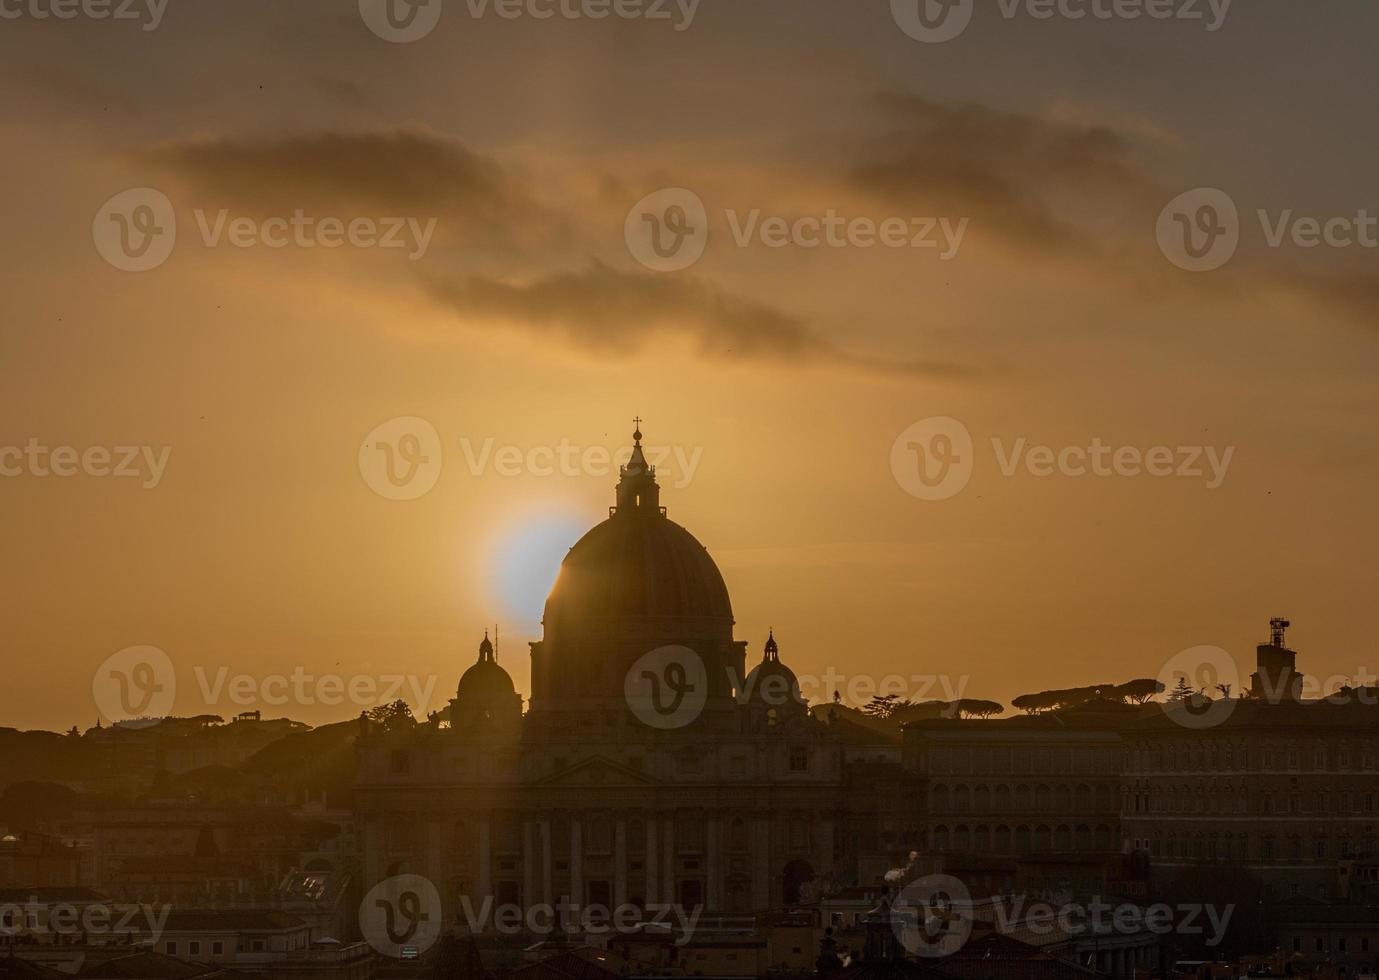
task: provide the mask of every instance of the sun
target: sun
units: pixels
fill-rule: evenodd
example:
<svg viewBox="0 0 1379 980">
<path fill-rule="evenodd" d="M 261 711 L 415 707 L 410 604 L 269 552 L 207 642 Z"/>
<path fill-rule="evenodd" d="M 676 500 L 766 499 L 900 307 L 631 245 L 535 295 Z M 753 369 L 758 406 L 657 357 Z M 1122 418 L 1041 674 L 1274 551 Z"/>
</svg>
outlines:
<svg viewBox="0 0 1379 980">
<path fill-rule="evenodd" d="M 520 517 L 496 537 L 489 564 L 496 593 L 505 615 L 516 619 L 515 630 L 521 633 L 538 633 L 545 601 L 558 576 L 561 563 L 569 550 L 587 530 L 587 523 L 569 512 L 547 512 Z"/>
</svg>

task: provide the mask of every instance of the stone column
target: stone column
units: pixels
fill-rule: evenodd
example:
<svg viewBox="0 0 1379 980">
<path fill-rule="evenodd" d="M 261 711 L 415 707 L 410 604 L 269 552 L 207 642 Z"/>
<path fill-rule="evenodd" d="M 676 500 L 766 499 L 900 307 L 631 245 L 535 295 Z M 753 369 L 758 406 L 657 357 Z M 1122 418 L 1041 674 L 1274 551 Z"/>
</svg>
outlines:
<svg viewBox="0 0 1379 980">
<path fill-rule="evenodd" d="M 571 819 L 570 864 L 570 882 L 571 900 L 582 908 L 584 904 L 583 877 L 583 869 L 582 822 L 577 815 Z"/>
<path fill-rule="evenodd" d="M 663 889 L 662 901 L 669 903 L 675 903 L 677 899 L 676 886 L 677 868 L 674 835 L 675 818 L 674 811 L 669 811 L 669 815 L 663 819 L 663 865 L 662 869 Z"/>
<path fill-rule="evenodd" d="M 373 813 L 365 818 L 363 829 L 364 874 L 365 878 L 364 887 L 366 891 L 382 880 L 382 836 L 379 817 Z"/>
<path fill-rule="evenodd" d="M 551 832 L 549 815 L 539 821 L 539 829 L 541 856 L 541 879 L 540 902 L 549 905 L 553 902 L 552 871 Z"/>
<path fill-rule="evenodd" d="M 533 821 L 528 818 L 524 818 L 522 835 L 522 904 L 528 908 L 536 902 L 536 874 L 537 864 L 536 841 L 536 829 Z"/>
<path fill-rule="evenodd" d="M 646 840 L 645 845 L 645 880 L 644 899 L 647 904 L 654 903 L 659 901 L 658 849 L 659 839 L 656 813 L 647 813 L 645 821 Z"/>
<path fill-rule="evenodd" d="M 624 815 L 619 814 L 616 820 L 614 831 L 614 878 L 613 901 L 614 906 L 619 907 L 625 904 L 627 900 L 627 850 L 626 821 Z"/>
<path fill-rule="evenodd" d="M 772 889 L 770 855 L 771 830 L 769 817 L 759 816 L 752 819 L 753 845 L 752 886 L 752 902 L 754 911 L 764 911 L 772 906 Z"/>
<path fill-rule="evenodd" d="M 480 816 L 478 842 L 478 897 L 481 902 L 493 895 L 491 859 L 492 854 L 491 841 L 491 831 L 489 815 L 486 813 Z"/>
<path fill-rule="evenodd" d="M 457 899 L 446 885 L 446 877 L 443 873 L 442 861 L 443 831 L 442 818 L 436 813 L 421 814 L 422 854 L 419 867 L 414 869 L 436 884 L 440 894 L 443 914 L 448 917 L 453 913 Z"/>
<path fill-rule="evenodd" d="M 706 878 L 705 901 L 707 910 L 720 911 L 723 907 L 721 891 L 722 882 L 721 853 L 721 820 L 716 817 L 710 817 L 705 828 L 706 860 Z"/>
</svg>

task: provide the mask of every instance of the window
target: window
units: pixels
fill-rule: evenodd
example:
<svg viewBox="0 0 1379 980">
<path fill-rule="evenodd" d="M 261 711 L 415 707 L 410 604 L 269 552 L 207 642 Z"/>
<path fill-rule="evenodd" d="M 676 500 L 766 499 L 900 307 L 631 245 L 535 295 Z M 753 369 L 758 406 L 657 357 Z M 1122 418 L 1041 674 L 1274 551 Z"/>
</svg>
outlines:
<svg viewBox="0 0 1379 980">
<path fill-rule="evenodd" d="M 390 759 L 390 769 L 392 773 L 399 774 L 407 774 L 410 770 L 410 757 L 408 752 L 404 749 L 398 749 L 392 751 Z"/>
<path fill-rule="evenodd" d="M 188 952 L 190 956 L 196 956 L 200 955 L 201 945 L 199 941 L 189 941 Z"/>
<path fill-rule="evenodd" d="M 212 955 L 222 955 L 224 951 L 224 945 L 222 941 L 214 941 L 212 944 Z"/>
<path fill-rule="evenodd" d="M 178 941 L 169 941 L 165 943 L 165 953 L 170 956 L 176 956 L 178 953 Z"/>
<path fill-rule="evenodd" d="M 797 746 L 790 749 L 789 763 L 789 767 L 792 772 L 801 772 L 808 771 L 809 765 L 809 753 L 807 747 Z"/>
</svg>

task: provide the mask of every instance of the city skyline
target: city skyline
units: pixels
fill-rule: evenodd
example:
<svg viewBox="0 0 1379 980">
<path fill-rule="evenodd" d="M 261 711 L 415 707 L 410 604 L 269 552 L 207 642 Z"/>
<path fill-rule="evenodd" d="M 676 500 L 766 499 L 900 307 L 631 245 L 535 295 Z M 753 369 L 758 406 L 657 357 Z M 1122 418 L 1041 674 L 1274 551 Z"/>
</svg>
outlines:
<svg viewBox="0 0 1379 980">
<path fill-rule="evenodd" d="M 98 664 L 127 645 L 155 644 L 179 661 L 272 675 L 287 663 L 315 673 L 449 675 L 483 625 L 502 622 L 507 658 L 536 636 L 543 586 L 520 587 L 523 548 L 550 561 L 599 515 L 615 472 L 535 475 L 528 452 L 627 448 L 627 420 L 644 415 L 650 439 L 695 463 L 689 486 L 666 485 L 669 505 L 715 551 L 738 599 L 740 635 L 757 640 L 776 625 L 803 671 L 838 662 L 882 676 L 898 661 L 968 665 L 986 698 L 1077 682 L 1112 657 L 1140 676 L 1183 648 L 1214 643 L 1247 658 L 1264 618 L 1286 611 L 1320 676 L 1352 674 L 1379 661 L 1362 610 L 1374 588 L 1373 436 L 1372 149 L 1362 84 L 1379 12 L 1351 3 L 1174 4 L 1175 17 L 1044 16 L 1028 4 L 986 4 L 956 38 L 920 40 L 902 2 L 842 10 L 822 0 L 662 6 L 671 17 L 530 17 L 524 5 L 445 2 L 426 36 L 398 38 L 351 6 L 252 1 L 234 9 L 126 4 L 139 18 L 37 17 L 29 0 L 4 20 L 3 76 L 19 97 L 0 116 L 15 168 L 0 194 L 13 231 L 2 246 L 12 308 L 0 336 L 11 380 L 0 395 L 0 522 L 23 566 L 3 594 L 9 682 L 0 715 L 19 728 L 70 725 Z M 406 502 L 378 497 L 359 476 L 357 451 L 377 425 L 423 418 L 439 435 L 445 470 L 429 494 Z M 971 482 L 948 500 L 921 499 L 896 478 L 892 450 L 913 425 L 939 417 L 959 421 L 975 447 Z M 1042 454 L 1092 446 L 1138 452 L 1137 475 L 1044 475 Z M 1199 272 L 1173 236 L 1238 211 L 1238 250 L 1221 267 Z M 111 454 L 68 478 L 37 475 L 31 445 Z M 112 265 L 120 238 L 175 225 L 177 240 Z M 1144 472 L 1154 446 L 1170 450 L 1179 477 Z M 708 237 L 675 238 L 699 200 Z M 488 448 L 522 453 L 515 476 L 501 473 Z M 121 478 L 122 446 L 139 450 Z"/>
</svg>

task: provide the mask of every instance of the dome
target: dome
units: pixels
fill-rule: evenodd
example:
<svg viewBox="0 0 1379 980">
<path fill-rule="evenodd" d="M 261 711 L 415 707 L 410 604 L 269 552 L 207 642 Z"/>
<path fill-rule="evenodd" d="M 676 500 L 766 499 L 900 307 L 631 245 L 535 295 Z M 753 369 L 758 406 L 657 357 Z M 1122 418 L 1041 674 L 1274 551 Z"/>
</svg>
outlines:
<svg viewBox="0 0 1379 980">
<path fill-rule="evenodd" d="M 763 702 L 773 707 L 783 707 L 800 703 L 802 697 L 797 678 L 793 671 L 780 660 L 778 647 L 772 631 L 765 645 L 763 659 L 748 675 L 744 683 L 745 690 L 752 700 Z"/>
<path fill-rule="evenodd" d="M 658 633 L 658 627 L 674 623 L 691 627 L 696 632 L 715 627 L 732 628 L 732 611 L 727 587 L 719 570 L 706 548 L 685 528 L 667 518 L 659 500 L 654 470 L 645 463 L 638 431 L 632 457 L 623 469 L 617 491 L 617 502 L 608 519 L 592 528 L 569 550 L 545 607 L 544 624 L 547 638 L 553 639 L 570 630 L 596 635 L 615 623 L 620 633 L 638 624 Z"/>
<path fill-rule="evenodd" d="M 510 698 L 515 694 L 515 687 L 509 674 L 495 661 L 493 644 L 486 635 L 480 647 L 478 661 L 464 672 L 457 687 L 456 700 L 468 704 L 483 704 Z"/>
<path fill-rule="evenodd" d="M 687 529 L 659 514 L 628 514 L 616 514 L 592 529 L 569 551 L 546 605 L 544 622 L 548 631 L 558 631 L 566 622 L 593 625 L 600 622 L 667 619 L 733 622 L 728 589 L 718 568 L 704 546 Z"/>
<path fill-rule="evenodd" d="M 545 605 L 542 640 L 532 643 L 532 711 L 588 710 L 597 702 L 606 710 L 627 709 L 627 684 L 646 674 L 633 672 L 643 657 L 660 657 L 673 648 L 687 648 L 700 661 L 707 684 L 705 696 L 719 709 L 730 707 L 735 678 L 743 677 L 743 645 L 733 639 L 733 613 L 725 580 L 707 550 L 688 530 L 666 517 L 653 469 L 645 460 L 638 429 L 629 462 L 622 469 L 608 518 L 591 529 L 568 552 Z"/>
</svg>

